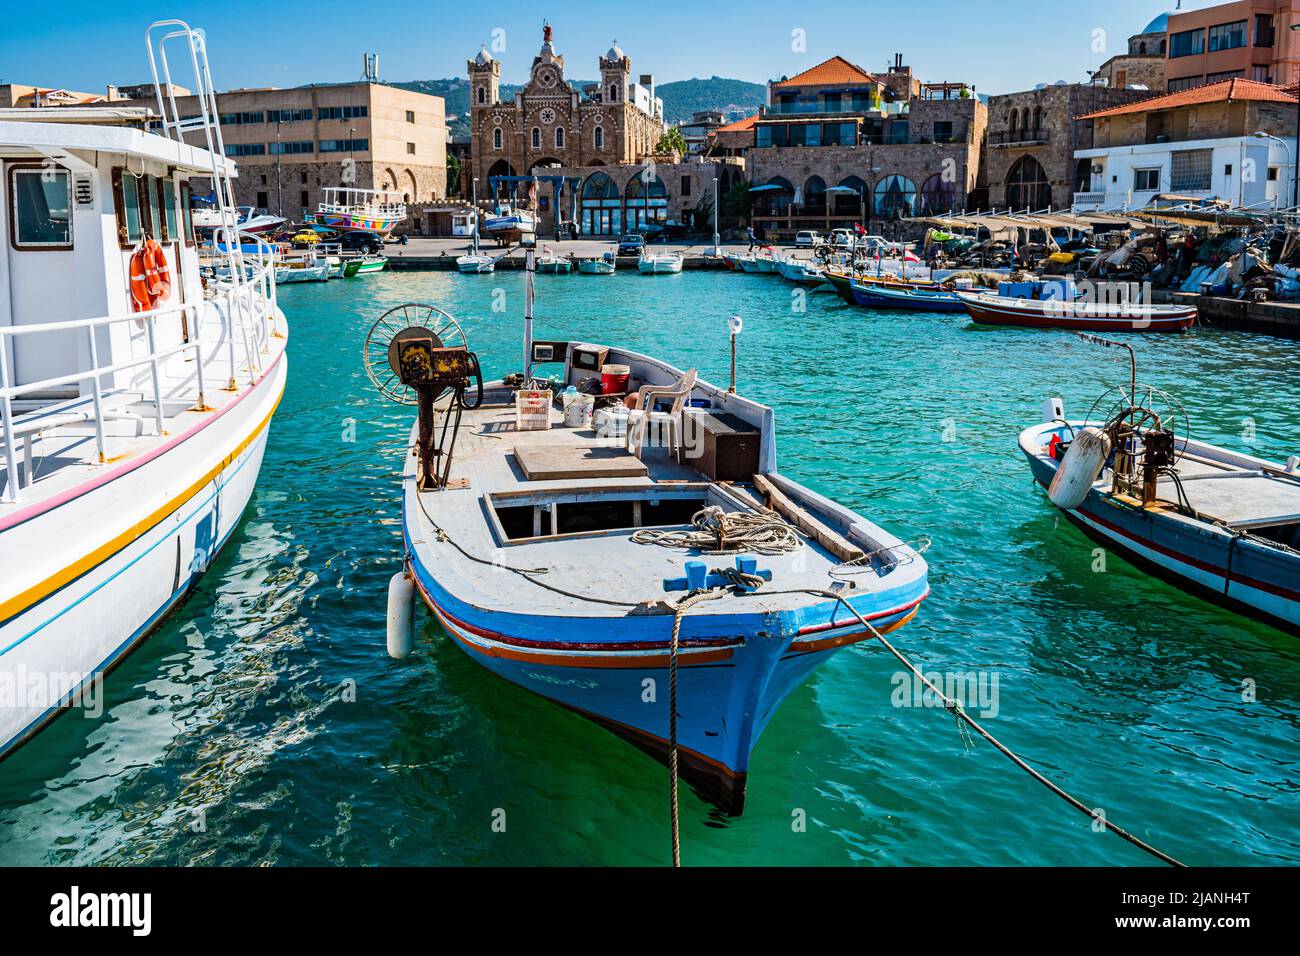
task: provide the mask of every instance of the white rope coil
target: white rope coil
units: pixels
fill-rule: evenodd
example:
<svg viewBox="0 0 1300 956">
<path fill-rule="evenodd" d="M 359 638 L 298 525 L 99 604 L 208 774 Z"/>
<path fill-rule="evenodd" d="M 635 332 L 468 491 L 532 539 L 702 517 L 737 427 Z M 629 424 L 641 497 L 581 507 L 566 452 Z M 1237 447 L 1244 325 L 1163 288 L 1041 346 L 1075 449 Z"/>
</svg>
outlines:
<svg viewBox="0 0 1300 956">
<path fill-rule="evenodd" d="M 795 551 L 803 547 L 803 541 L 795 528 L 773 513 L 725 512 L 721 507 L 710 505 L 692 515 L 693 531 L 641 529 L 632 534 L 631 540 L 639 544 L 654 545 L 684 550 L 697 550 L 706 555 L 742 551 L 766 555 L 776 555 Z"/>
</svg>

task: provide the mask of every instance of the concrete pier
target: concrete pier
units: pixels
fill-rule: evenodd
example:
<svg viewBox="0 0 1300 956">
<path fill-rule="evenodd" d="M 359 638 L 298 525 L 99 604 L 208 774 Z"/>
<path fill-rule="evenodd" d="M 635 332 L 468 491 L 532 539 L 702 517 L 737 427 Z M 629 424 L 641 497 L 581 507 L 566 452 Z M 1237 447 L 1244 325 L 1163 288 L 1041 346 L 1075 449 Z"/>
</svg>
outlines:
<svg viewBox="0 0 1300 956">
<path fill-rule="evenodd" d="M 1300 340 L 1300 303 L 1270 301 L 1257 303 L 1238 299 L 1164 290 L 1154 290 L 1153 295 L 1154 302 L 1192 305 L 1197 308 L 1202 322 L 1217 327 L 1238 329 Z"/>
</svg>

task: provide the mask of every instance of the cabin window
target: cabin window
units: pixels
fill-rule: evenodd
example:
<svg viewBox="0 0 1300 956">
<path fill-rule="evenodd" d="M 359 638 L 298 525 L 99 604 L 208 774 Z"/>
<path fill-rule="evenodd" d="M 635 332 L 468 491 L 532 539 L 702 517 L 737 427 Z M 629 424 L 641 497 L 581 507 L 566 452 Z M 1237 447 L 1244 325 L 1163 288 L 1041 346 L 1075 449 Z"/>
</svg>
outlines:
<svg viewBox="0 0 1300 956">
<path fill-rule="evenodd" d="M 161 212 L 161 197 L 159 181 L 155 176 L 147 176 L 143 178 L 144 192 L 146 200 L 147 218 L 145 228 L 150 237 L 158 241 L 166 241 L 163 237 L 163 226 Z"/>
<path fill-rule="evenodd" d="M 180 237 L 177 223 L 176 196 L 176 189 L 174 181 L 170 179 L 161 180 L 163 212 L 163 228 L 165 237 L 163 241 L 170 242 L 176 241 Z"/>
<path fill-rule="evenodd" d="M 180 208 L 182 223 L 182 237 L 185 245 L 191 247 L 195 244 L 191 205 L 191 190 L 188 181 L 180 184 Z"/>
<path fill-rule="evenodd" d="M 113 170 L 113 191 L 116 210 L 116 219 L 119 245 L 124 248 L 129 248 L 142 240 L 144 229 L 140 198 L 140 178 L 120 167 Z"/>
<path fill-rule="evenodd" d="M 15 249 L 67 250 L 72 248 L 71 193 L 71 177 L 67 171 L 45 167 L 12 167 L 10 173 L 11 208 L 10 225 L 11 240 Z"/>
</svg>

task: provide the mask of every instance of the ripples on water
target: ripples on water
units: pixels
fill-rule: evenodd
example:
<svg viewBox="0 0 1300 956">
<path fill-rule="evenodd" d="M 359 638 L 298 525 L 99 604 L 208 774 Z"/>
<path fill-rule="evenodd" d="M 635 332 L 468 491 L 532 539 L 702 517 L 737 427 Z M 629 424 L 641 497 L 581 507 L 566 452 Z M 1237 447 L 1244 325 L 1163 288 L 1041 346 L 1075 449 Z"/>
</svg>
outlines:
<svg viewBox="0 0 1300 956">
<path fill-rule="evenodd" d="M 0 767 L 0 862 L 134 864 L 661 864 L 667 860 L 666 775 L 655 762 L 578 717 L 490 676 L 455 648 L 426 614 L 413 659 L 393 663 L 384 654 L 385 587 L 400 561 L 398 480 L 411 411 L 386 404 L 371 390 L 358 359 L 365 328 L 388 306 L 430 300 L 460 317 L 489 375 L 511 370 L 519 353 L 522 277 L 413 273 L 284 289 L 281 300 L 292 326 L 290 387 L 275 421 L 257 492 L 242 525 L 195 595 L 107 681 L 104 717 L 66 716 Z M 1192 864 L 1300 863 L 1296 794 L 1300 659 L 1295 640 L 1185 596 L 1110 556 L 1105 574 L 1092 574 L 1092 546 L 1035 492 L 1015 441 L 1049 394 L 1063 394 L 1068 413 L 1082 416 L 1103 388 L 1127 378 L 1127 363 L 1063 334 L 971 328 L 964 318 L 860 312 L 822 293 L 806 297 L 775 277 L 690 273 L 675 277 L 539 277 L 537 336 L 625 343 L 726 382 L 728 314 L 742 313 L 741 389 L 776 408 L 782 470 L 909 538 L 929 536 L 932 596 L 895 642 L 931 672 L 990 670 L 999 676 L 1000 712 L 991 729 L 1068 789 L 1152 843 Z M 729 821 L 689 796 L 683 810 L 683 852 L 689 864 L 1142 864 L 1143 855 L 1080 817 L 979 742 L 968 747 L 942 712 L 891 706 L 893 658 L 867 646 L 840 653 L 788 698 L 754 753 L 746 816 Z M 1174 392 L 1188 407 L 1196 437 L 1276 459 L 1300 451 L 1300 345 L 1264 336 L 1202 329 L 1186 337 L 1135 337 L 1141 379 Z M 1242 680 L 1256 681 L 1258 702 L 1242 702 Z M 496 288 L 505 289 L 505 312 L 491 311 Z M 1243 442 L 1246 418 L 1254 422 L 1255 444 Z"/>
</svg>

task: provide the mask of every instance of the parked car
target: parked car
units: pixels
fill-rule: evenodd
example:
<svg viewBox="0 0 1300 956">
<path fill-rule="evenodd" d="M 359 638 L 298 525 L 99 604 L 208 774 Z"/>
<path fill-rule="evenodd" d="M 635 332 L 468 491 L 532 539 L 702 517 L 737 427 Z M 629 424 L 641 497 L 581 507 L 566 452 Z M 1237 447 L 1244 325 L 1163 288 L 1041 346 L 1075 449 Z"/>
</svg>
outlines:
<svg viewBox="0 0 1300 956">
<path fill-rule="evenodd" d="M 805 230 L 797 233 L 794 243 L 797 247 L 812 247 L 816 245 L 820 239 L 819 235 L 816 231 L 810 230 Z"/>
<path fill-rule="evenodd" d="M 339 237 L 340 248 L 345 251 L 356 252 L 373 255 L 381 252 L 383 248 L 383 241 L 376 234 L 360 232 L 344 232 Z"/>
<path fill-rule="evenodd" d="M 639 256 L 644 248 L 645 240 L 643 236 L 639 234 L 627 234 L 620 239 L 617 250 L 617 255 L 622 256 Z"/>
<path fill-rule="evenodd" d="M 685 224 L 673 221 L 645 226 L 644 235 L 646 242 L 665 242 L 670 240 L 687 238 L 689 231 Z"/>
</svg>

